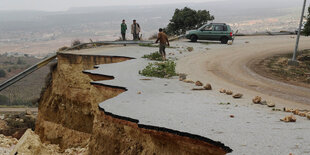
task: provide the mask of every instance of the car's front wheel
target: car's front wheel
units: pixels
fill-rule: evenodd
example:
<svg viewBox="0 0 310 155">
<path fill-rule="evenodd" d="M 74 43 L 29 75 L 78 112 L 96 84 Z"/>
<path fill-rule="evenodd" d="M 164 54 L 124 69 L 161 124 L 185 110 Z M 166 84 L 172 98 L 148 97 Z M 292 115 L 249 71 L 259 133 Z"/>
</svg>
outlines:
<svg viewBox="0 0 310 155">
<path fill-rule="evenodd" d="M 228 38 L 226 37 L 222 37 L 224 38 L 220 38 L 222 39 L 220 40 L 222 44 L 227 44 L 228 42 Z"/>
<path fill-rule="evenodd" d="M 191 42 L 197 42 L 198 37 L 196 35 L 192 35 L 190 38 Z"/>
</svg>

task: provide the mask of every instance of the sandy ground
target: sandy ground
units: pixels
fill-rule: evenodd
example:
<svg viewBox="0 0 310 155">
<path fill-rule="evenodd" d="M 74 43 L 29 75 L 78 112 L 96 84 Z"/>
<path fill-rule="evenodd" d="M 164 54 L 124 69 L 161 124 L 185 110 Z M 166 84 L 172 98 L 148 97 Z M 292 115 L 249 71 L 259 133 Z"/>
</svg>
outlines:
<svg viewBox="0 0 310 155">
<path fill-rule="evenodd" d="M 294 39 L 289 36 L 261 36 L 257 37 L 241 37 L 236 39 L 235 44 L 231 46 L 214 43 L 191 43 L 185 40 L 173 42 L 172 46 L 180 47 L 175 49 L 167 49 L 167 54 L 171 53 L 171 59 L 177 59 L 177 72 L 182 73 L 187 73 L 191 79 L 211 83 L 213 91 L 191 91 L 194 85 L 182 82 L 175 78 L 169 79 L 149 78 L 152 80 L 139 80 L 145 78 L 137 73 L 146 66 L 150 61 L 141 58 L 142 55 L 156 51 L 156 48 L 129 46 L 122 46 L 91 49 L 79 51 L 73 51 L 71 53 L 128 56 L 136 59 L 114 64 L 97 65 L 100 68 L 87 72 L 115 76 L 114 80 L 93 82 L 100 84 L 123 87 L 129 90 L 116 97 L 99 104 L 99 106 L 107 111 L 117 115 L 138 119 L 140 124 L 153 125 L 196 134 L 221 142 L 233 149 L 232 155 L 250 155 L 272 154 L 279 155 L 291 153 L 301 155 L 310 153 L 310 121 L 302 117 L 297 117 L 297 123 L 284 123 L 279 120 L 289 113 L 273 111 L 265 106 L 251 103 L 254 96 L 258 95 L 277 104 L 277 109 L 286 106 L 304 108 L 309 108 L 309 89 L 294 86 L 264 78 L 252 72 L 248 67 L 254 59 L 277 53 L 287 52 L 293 48 Z M 244 94 L 243 98 L 238 100 L 218 92 L 219 88 L 225 88 Z M 301 48 L 308 48 L 309 38 L 301 38 Z M 187 52 L 186 47 L 194 47 L 194 52 Z M 218 104 L 228 102 L 232 103 L 228 105 Z M 292 90 L 283 91 L 287 88 Z M 232 119 L 230 115 L 236 116 Z"/>
</svg>

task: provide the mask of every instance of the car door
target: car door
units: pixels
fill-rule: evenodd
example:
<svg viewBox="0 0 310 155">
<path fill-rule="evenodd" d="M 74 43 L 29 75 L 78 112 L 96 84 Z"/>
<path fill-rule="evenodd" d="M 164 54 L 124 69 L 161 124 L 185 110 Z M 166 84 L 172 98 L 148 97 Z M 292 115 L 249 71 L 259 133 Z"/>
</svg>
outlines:
<svg viewBox="0 0 310 155">
<path fill-rule="evenodd" d="M 225 29 L 225 27 L 227 31 L 227 27 L 224 26 L 226 25 L 215 25 L 213 29 L 212 36 L 211 34 L 212 40 L 220 40 L 222 36 L 225 36 L 225 31 L 226 33 Z"/>
<path fill-rule="evenodd" d="M 204 40 L 211 40 L 212 38 L 211 34 L 212 35 L 213 28 L 213 24 L 212 26 L 211 24 L 206 26 L 200 30 L 200 34 L 199 39 Z"/>
</svg>

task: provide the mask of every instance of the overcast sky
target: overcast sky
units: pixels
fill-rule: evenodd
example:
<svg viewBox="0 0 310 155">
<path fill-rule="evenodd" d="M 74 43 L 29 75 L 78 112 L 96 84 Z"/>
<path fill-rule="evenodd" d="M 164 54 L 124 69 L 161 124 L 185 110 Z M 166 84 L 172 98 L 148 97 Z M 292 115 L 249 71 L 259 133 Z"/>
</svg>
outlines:
<svg viewBox="0 0 310 155">
<path fill-rule="evenodd" d="M 0 0 L 0 10 L 32 10 L 53 11 L 64 11 L 70 8 L 75 7 L 96 6 L 102 6 L 121 5 L 146 5 L 161 4 L 182 3 L 191 2 L 189 3 L 198 2 L 218 1 L 220 0 Z"/>
</svg>

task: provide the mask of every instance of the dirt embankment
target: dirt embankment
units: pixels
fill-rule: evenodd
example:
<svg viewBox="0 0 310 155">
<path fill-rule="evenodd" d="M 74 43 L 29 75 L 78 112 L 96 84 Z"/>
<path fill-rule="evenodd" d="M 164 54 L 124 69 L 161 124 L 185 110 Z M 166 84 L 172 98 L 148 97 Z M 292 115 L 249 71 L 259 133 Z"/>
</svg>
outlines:
<svg viewBox="0 0 310 155">
<path fill-rule="evenodd" d="M 220 143 L 198 136 L 162 128 L 146 126 L 138 124 L 138 120 L 118 116 L 104 111 L 104 109 L 99 110 L 98 105 L 99 103 L 116 96 L 127 90 L 124 88 L 117 88 L 108 86 L 94 85 L 89 84 L 92 81 L 113 79 L 113 77 L 87 74 L 83 73 L 82 70 L 92 69 L 94 65 L 120 62 L 131 59 L 124 57 L 100 56 L 92 56 L 65 54 L 59 54 L 57 67 L 52 74 L 52 81 L 41 97 L 39 105 L 39 111 L 36 126 L 36 132 L 42 141 L 47 143 L 58 144 L 63 149 L 75 147 L 88 147 L 88 154 L 178 154 L 225 154 L 232 150 Z"/>
</svg>

